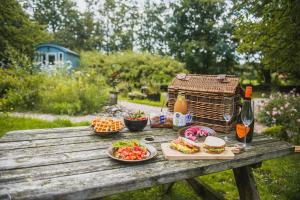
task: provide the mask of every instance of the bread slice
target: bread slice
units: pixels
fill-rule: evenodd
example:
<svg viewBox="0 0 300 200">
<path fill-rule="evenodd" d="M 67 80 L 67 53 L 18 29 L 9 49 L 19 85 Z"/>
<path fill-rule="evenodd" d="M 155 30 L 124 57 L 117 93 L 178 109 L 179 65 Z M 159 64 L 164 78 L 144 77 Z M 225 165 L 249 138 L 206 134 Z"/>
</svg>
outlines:
<svg viewBox="0 0 300 200">
<path fill-rule="evenodd" d="M 179 151 L 183 153 L 190 154 L 195 153 L 200 151 L 200 145 L 192 141 L 182 137 L 178 137 L 178 138 L 172 141 L 171 140 L 170 147 L 171 148 L 175 150 Z"/>
<path fill-rule="evenodd" d="M 208 136 L 204 142 L 204 146 L 203 146 L 205 151 L 208 153 L 219 154 L 225 151 L 225 146 L 226 144 L 224 140 L 223 139 L 212 136 Z"/>
<path fill-rule="evenodd" d="M 218 148 L 219 147 L 225 147 L 225 143 L 226 144 L 224 140 L 220 138 L 212 136 L 207 136 L 204 142 L 205 145 L 210 147 L 214 147 Z"/>
</svg>

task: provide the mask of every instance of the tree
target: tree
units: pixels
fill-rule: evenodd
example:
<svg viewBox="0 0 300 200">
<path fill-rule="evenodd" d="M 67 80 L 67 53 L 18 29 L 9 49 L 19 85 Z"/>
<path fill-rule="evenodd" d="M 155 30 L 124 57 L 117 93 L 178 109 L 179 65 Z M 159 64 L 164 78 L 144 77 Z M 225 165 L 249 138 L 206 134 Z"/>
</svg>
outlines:
<svg viewBox="0 0 300 200">
<path fill-rule="evenodd" d="M 170 26 L 167 38 L 171 54 L 181 61 L 186 63 L 187 68 L 194 73 L 227 73 L 235 63 L 235 54 L 234 56 L 235 45 L 231 39 L 231 31 L 233 30 L 233 26 L 229 22 L 225 20 L 224 16 L 225 3 L 218 1 L 214 2 L 193 0 L 181 0 L 177 3 L 172 3 L 173 13 L 172 17 L 170 19 Z"/>
<path fill-rule="evenodd" d="M 109 52 L 121 51 L 128 50 L 133 50 L 134 43 L 136 39 L 135 34 L 139 16 L 137 5 L 136 7 L 137 2 L 134 0 L 127 1 L 123 0 L 105 0 L 104 4 L 99 4 L 98 9 L 99 13 L 101 16 L 101 20 L 104 25 L 105 35 L 104 33 L 105 46 L 104 51 Z"/>
<path fill-rule="evenodd" d="M 275 72 L 286 80 L 291 79 L 297 80 L 300 76 L 300 0 L 273 0 L 269 1 L 253 0 L 244 0 L 242 1 L 234 1 L 234 7 L 233 12 L 236 16 L 235 23 L 237 24 L 237 28 L 235 32 L 235 36 L 239 41 L 238 51 L 245 54 L 251 61 L 255 60 L 260 66 L 260 70 L 263 75 L 265 83 L 270 84 L 271 82 L 271 74 Z M 256 56 L 256 60 L 252 59 Z"/>
<path fill-rule="evenodd" d="M 43 31 L 43 27 L 39 25 L 35 22 L 30 20 L 28 15 L 23 11 L 21 5 L 15 0 L 8 1 L 2 1 L 0 5 L 0 27 L 1 25 L 0 34 L 0 61 L 5 62 L 10 62 L 20 57 L 27 57 L 31 60 L 34 56 L 34 47 L 39 43 L 50 39 L 49 35 Z"/>
<path fill-rule="evenodd" d="M 50 0 L 27 0 L 29 1 L 28 5 L 33 11 L 33 18 L 41 24 L 47 26 L 49 31 L 55 34 L 56 33 L 72 23 L 74 22 L 74 18 L 76 15 L 77 11 L 75 7 L 76 4 L 73 1 L 69 0 L 54 0 L 56 1 Z"/>
<path fill-rule="evenodd" d="M 166 53 L 166 44 L 167 46 L 165 39 L 166 31 L 165 22 L 166 18 L 164 14 L 167 8 L 166 7 L 164 3 L 160 3 L 158 4 L 149 0 L 146 0 L 145 3 L 144 7 L 144 11 L 141 17 L 140 28 L 139 32 L 138 33 L 138 37 L 140 49 L 142 51 L 147 51 L 151 53 L 158 53 L 162 54 Z"/>
</svg>

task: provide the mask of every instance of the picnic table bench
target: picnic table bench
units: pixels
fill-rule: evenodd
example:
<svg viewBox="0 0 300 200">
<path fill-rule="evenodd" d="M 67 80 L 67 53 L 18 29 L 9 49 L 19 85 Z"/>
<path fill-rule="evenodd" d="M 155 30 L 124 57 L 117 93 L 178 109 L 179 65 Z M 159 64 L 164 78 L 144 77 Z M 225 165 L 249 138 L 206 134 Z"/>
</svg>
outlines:
<svg viewBox="0 0 300 200">
<path fill-rule="evenodd" d="M 10 132 L 0 139 L 0 199 L 94 199 L 118 193 L 149 187 L 160 184 L 166 184 L 168 191 L 175 181 L 186 180 L 198 194 L 204 196 L 204 199 L 222 199 L 223 197 L 205 184 L 194 178 L 203 175 L 233 169 L 234 175 L 239 193 L 241 199 L 259 199 L 252 171 L 252 167 L 258 166 L 263 161 L 293 153 L 293 146 L 283 141 L 262 135 L 255 136 L 251 144 L 253 148 L 246 152 L 236 155 L 234 160 L 207 160 L 173 161 L 166 160 L 161 152 L 160 143 L 167 142 L 179 136 L 175 131 L 168 129 L 152 129 L 148 127 L 142 132 L 133 133 L 125 130 L 109 138 L 103 138 L 93 134 L 89 127 L 74 127 L 68 128 L 25 130 Z M 154 141 L 144 141 L 154 146 L 158 149 L 158 156 L 146 162 L 131 164 L 122 163 L 109 158 L 106 154 L 107 148 L 115 141 L 122 139 L 136 139 L 143 140 L 148 136 L 154 136 Z M 238 142 L 233 139 L 233 143 Z"/>
</svg>

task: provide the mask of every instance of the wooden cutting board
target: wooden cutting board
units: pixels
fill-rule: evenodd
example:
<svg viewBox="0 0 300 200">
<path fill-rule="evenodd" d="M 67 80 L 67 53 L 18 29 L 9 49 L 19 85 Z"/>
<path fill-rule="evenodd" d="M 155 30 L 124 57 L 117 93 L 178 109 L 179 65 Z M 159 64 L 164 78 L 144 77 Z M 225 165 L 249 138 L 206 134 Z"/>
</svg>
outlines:
<svg viewBox="0 0 300 200">
<path fill-rule="evenodd" d="M 162 151 L 164 155 L 167 160 L 210 160 L 227 160 L 234 159 L 234 155 L 230 148 L 229 147 L 225 147 L 225 151 L 220 154 L 212 154 L 204 152 L 203 148 L 201 146 L 201 151 L 197 153 L 191 154 L 185 154 L 173 149 L 172 149 L 169 147 L 170 143 L 165 143 L 161 144 Z"/>
</svg>

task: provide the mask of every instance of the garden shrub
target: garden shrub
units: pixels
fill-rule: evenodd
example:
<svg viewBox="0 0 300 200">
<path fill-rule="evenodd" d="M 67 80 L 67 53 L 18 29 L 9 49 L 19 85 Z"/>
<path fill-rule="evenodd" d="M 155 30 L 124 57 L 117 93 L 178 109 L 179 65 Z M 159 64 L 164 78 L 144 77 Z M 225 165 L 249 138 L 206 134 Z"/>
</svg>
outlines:
<svg viewBox="0 0 300 200">
<path fill-rule="evenodd" d="M 288 139 L 287 134 L 284 127 L 279 125 L 274 125 L 271 127 L 267 128 L 263 131 L 263 135 L 264 134 L 272 136 L 281 138 L 286 139 Z"/>
<path fill-rule="evenodd" d="M 26 70 L 17 68 L 11 68 L 7 69 L 0 69 L 1 80 L 0 81 L 0 111 L 10 111 L 14 110 L 23 111 L 39 111 L 47 113 L 64 114 L 74 115 L 75 114 L 84 114 L 98 112 L 107 102 L 108 97 L 107 86 L 102 76 L 94 74 L 93 70 L 86 71 L 86 73 L 76 72 L 72 73 L 68 73 L 63 70 L 52 75 L 41 73 L 29 73 Z"/>
<path fill-rule="evenodd" d="M 39 84 L 42 82 L 43 76 L 38 74 L 30 74 L 25 70 L 21 68 L 14 68 L 6 69 L 0 68 L 0 111 L 10 111 L 16 108 L 20 110 L 33 110 L 40 100 L 38 92 Z"/>
<path fill-rule="evenodd" d="M 102 107 L 107 103 L 108 97 L 107 86 L 105 82 L 101 76 L 92 76 L 88 73 L 84 74 L 79 71 L 71 74 L 56 74 L 52 76 L 46 76 L 44 82 L 40 88 L 41 102 L 39 106 L 39 110 L 43 112 L 47 112 L 59 114 L 67 114 L 71 115 L 78 114 L 85 114 L 99 112 Z"/>
<path fill-rule="evenodd" d="M 295 143 L 300 143 L 300 98 L 299 94 L 296 94 L 294 90 L 287 94 L 278 93 L 270 95 L 270 100 L 266 103 L 265 107 L 259 115 L 259 121 L 269 126 L 275 126 L 272 130 L 268 130 L 275 134 L 284 139 L 286 138 L 289 141 Z M 279 128 L 285 130 L 287 134 L 278 134 Z"/>
<path fill-rule="evenodd" d="M 108 78 L 108 84 L 110 84 L 117 79 L 118 79 L 117 87 L 122 89 L 122 91 L 127 92 L 131 92 L 132 90 L 139 89 L 143 86 L 147 86 L 152 92 L 158 92 L 161 85 L 168 85 L 170 81 L 174 78 L 176 74 L 181 73 L 187 73 L 183 63 L 181 63 L 168 56 L 163 56 L 146 53 L 137 53 L 129 51 L 125 52 L 120 52 L 107 55 L 95 51 L 93 52 L 81 52 L 81 68 L 84 69 L 88 68 L 92 68 L 96 69 L 99 73 Z"/>
</svg>

